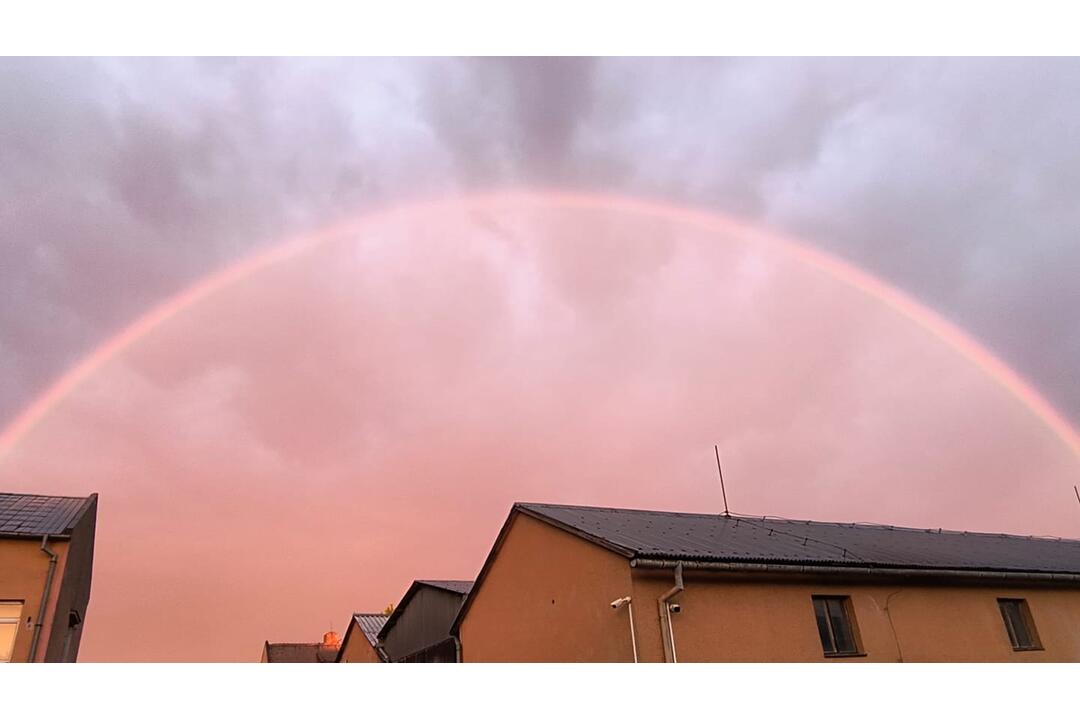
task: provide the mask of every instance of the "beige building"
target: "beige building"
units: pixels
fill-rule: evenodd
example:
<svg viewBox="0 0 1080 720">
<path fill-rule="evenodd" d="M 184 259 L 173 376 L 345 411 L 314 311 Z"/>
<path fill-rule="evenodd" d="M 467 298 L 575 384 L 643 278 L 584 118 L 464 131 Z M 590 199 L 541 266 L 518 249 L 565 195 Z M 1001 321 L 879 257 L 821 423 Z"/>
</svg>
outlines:
<svg viewBox="0 0 1080 720">
<path fill-rule="evenodd" d="M 824 523 L 750 517 L 517 503 L 513 508 L 451 630 L 459 638 L 463 662 L 534 661 L 798 661 L 854 662 L 871 661 L 1080 661 L 1080 541 L 856 524 Z"/>
<path fill-rule="evenodd" d="M 77 657 L 90 594 L 96 525 L 97 495 L 71 497 L 0 493 L 0 662 L 74 662 Z"/>
<path fill-rule="evenodd" d="M 385 652 L 380 646 L 378 636 L 389 616 L 383 613 L 355 613 L 352 617 L 342 642 L 336 661 L 344 663 L 358 663 L 387 662 L 388 658 Z"/>
</svg>

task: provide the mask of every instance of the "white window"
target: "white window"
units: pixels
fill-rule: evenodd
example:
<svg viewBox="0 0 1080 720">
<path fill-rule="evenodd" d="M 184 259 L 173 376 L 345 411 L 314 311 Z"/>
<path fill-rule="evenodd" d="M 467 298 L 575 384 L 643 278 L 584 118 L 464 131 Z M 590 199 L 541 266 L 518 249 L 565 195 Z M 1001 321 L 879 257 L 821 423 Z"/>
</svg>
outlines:
<svg viewBox="0 0 1080 720">
<path fill-rule="evenodd" d="M 23 610 L 23 602 L 0 602 L 0 663 L 10 662 Z"/>
</svg>

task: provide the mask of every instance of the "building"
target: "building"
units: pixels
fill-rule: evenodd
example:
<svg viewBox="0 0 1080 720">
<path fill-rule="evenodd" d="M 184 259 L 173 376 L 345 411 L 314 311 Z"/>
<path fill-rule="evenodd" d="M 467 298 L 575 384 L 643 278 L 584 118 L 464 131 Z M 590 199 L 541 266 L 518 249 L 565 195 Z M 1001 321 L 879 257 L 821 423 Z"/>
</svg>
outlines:
<svg viewBox="0 0 1080 720">
<path fill-rule="evenodd" d="M 337 633 L 331 631 L 324 634 L 322 643 L 277 643 L 265 642 L 260 662 L 265 663 L 333 663 L 336 659 L 341 646 L 341 641 Z"/>
<path fill-rule="evenodd" d="M 388 659 L 393 662 L 457 662 L 456 640 L 451 636 L 451 626 L 474 584 L 470 581 L 446 580 L 418 580 L 413 582 L 401 601 L 388 618 L 378 634 L 379 643 Z"/>
<path fill-rule="evenodd" d="M 97 496 L 69 497 L 0 493 L 0 662 L 74 662 L 77 658 L 90 595 L 96 526 Z"/>
<path fill-rule="evenodd" d="M 1080 661 L 1080 541 L 853 524 L 537 504 L 515 504 L 451 630 L 460 639 L 461 661 L 917 661 Z"/>
<path fill-rule="evenodd" d="M 346 663 L 369 662 L 387 662 L 388 658 L 383 650 L 379 645 L 378 635 L 388 619 L 388 615 L 381 613 L 356 613 L 352 616 L 335 662 Z"/>
</svg>

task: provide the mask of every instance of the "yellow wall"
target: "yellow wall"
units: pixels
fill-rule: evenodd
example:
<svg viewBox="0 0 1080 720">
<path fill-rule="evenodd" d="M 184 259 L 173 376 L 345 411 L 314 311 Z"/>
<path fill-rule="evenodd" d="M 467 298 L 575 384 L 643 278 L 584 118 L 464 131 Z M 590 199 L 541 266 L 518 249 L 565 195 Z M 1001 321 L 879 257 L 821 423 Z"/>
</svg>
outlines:
<svg viewBox="0 0 1080 720">
<path fill-rule="evenodd" d="M 49 565 L 49 556 L 40 549 L 41 539 L 0 538 L 0 601 L 14 601 L 24 603 L 11 662 L 27 662 L 37 614 Z M 50 539 L 49 547 L 58 557 L 44 623 L 40 634 L 37 652 L 39 661 L 44 656 L 48 643 L 57 600 L 64 572 L 68 546 L 67 541 Z"/>
<path fill-rule="evenodd" d="M 372 663 L 381 661 L 375 650 L 353 620 L 353 625 L 347 634 L 341 650 L 338 662 L 349 663 Z"/>
<path fill-rule="evenodd" d="M 604 662 L 633 661 L 626 609 L 612 610 L 610 602 L 631 591 L 627 560 L 520 513 L 512 521 L 512 525 L 482 584 L 474 590 L 471 606 L 459 629 L 463 662 L 538 661 L 576 660 Z"/>
<path fill-rule="evenodd" d="M 1080 589 L 862 584 L 777 580 L 777 576 L 737 578 L 714 571 L 684 574 L 685 591 L 676 598 L 683 611 L 673 617 L 677 657 L 680 662 L 706 661 L 885 662 L 906 661 L 1080 661 Z M 675 583 L 673 571 L 631 570 L 627 559 L 520 513 L 515 518 L 459 630 L 464 661 L 626 661 L 632 658 L 626 609 L 612 610 L 609 602 L 623 595 L 632 595 L 640 660 L 662 662 L 664 656 L 657 599 Z M 817 630 L 811 595 L 850 595 L 864 657 L 825 658 Z M 1044 651 L 1013 651 L 996 600 L 1000 597 L 1027 599 Z"/>
<path fill-rule="evenodd" d="M 714 573 L 684 575 L 685 591 L 676 599 L 683 611 L 673 617 L 678 661 L 767 661 L 826 662 L 895 661 L 921 662 L 1046 661 L 1080 661 L 1080 590 L 1037 588 L 943 587 L 776 582 L 728 581 Z M 810 597 L 816 594 L 850 596 L 856 627 L 866 657 L 824 658 Z M 649 659 L 663 660 L 657 598 L 673 584 L 673 573 L 635 572 L 634 596 L 651 599 L 648 623 L 639 626 L 639 638 L 648 649 Z M 1012 649 L 997 603 L 999 597 L 1027 599 L 1044 651 L 1017 652 Z"/>
</svg>

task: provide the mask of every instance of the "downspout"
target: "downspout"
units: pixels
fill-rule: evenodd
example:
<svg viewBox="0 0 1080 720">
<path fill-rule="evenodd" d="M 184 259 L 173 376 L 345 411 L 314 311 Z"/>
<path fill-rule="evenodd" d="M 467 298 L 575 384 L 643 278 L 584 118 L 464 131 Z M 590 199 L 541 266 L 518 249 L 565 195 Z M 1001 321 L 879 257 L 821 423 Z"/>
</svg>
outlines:
<svg viewBox="0 0 1080 720">
<path fill-rule="evenodd" d="M 892 632 L 898 653 L 898 661 L 902 663 L 904 662 L 902 651 L 890 611 L 890 603 L 895 596 L 903 592 L 903 589 L 895 591 L 889 595 L 887 597 L 883 608 L 889 622 L 890 628 Z"/>
<path fill-rule="evenodd" d="M 462 649 L 460 639 L 456 636 L 452 636 L 454 641 L 455 647 L 455 663 L 462 663 Z"/>
<path fill-rule="evenodd" d="M 683 575 L 683 566 L 680 562 L 675 565 L 675 585 L 658 598 L 658 605 L 662 639 L 664 634 L 664 621 L 666 617 L 668 642 L 664 644 L 665 662 L 678 663 L 670 608 L 670 600 L 684 590 Z"/>
<path fill-rule="evenodd" d="M 49 556 L 49 566 L 46 577 L 41 600 L 35 624 L 29 653 L 28 662 L 34 662 L 46 611 L 52 583 L 59 556 L 48 547 L 49 534 L 42 536 L 41 550 Z"/>
</svg>

